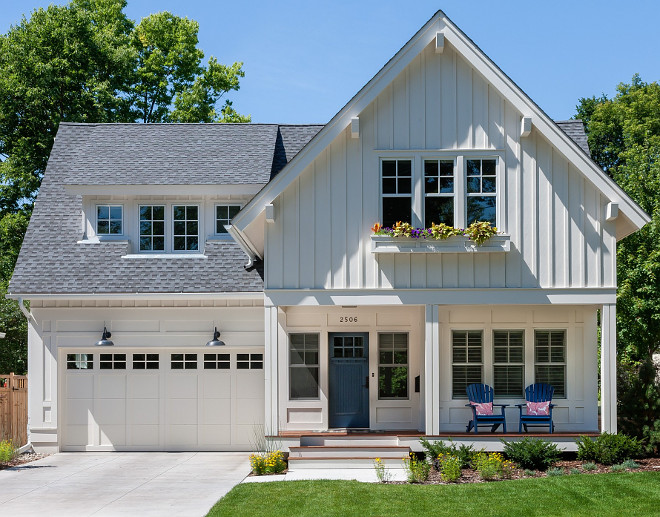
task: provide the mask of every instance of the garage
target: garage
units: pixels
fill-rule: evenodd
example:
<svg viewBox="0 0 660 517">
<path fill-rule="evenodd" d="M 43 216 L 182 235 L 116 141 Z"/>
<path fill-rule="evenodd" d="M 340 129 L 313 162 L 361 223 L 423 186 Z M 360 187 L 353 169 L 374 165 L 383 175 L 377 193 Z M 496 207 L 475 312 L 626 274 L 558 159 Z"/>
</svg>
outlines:
<svg viewBox="0 0 660 517">
<path fill-rule="evenodd" d="M 184 451 L 249 450 L 255 433 L 263 432 L 264 412 L 264 385 L 263 348 L 254 347 L 235 349 L 208 347 L 193 348 L 97 349 L 65 349 L 60 351 L 60 400 L 64 403 L 60 449 L 67 451 Z"/>
</svg>

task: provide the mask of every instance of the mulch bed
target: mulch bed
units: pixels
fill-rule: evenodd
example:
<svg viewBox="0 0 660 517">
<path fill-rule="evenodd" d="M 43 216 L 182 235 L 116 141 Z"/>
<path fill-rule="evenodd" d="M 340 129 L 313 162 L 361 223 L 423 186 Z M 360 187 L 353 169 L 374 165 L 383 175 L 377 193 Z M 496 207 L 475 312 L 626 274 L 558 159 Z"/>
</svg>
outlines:
<svg viewBox="0 0 660 517">
<path fill-rule="evenodd" d="M 41 459 L 49 455 L 31 452 L 27 452 L 17 456 L 15 459 L 8 462 L 0 462 L 0 470 L 18 466 L 27 463 Z"/>
<path fill-rule="evenodd" d="M 481 478 L 476 470 L 470 469 L 463 469 L 461 476 L 457 481 L 448 483 L 441 480 L 440 472 L 432 467 L 428 481 L 421 484 L 453 484 L 476 483 L 486 482 Z M 571 474 L 571 469 L 579 469 L 580 474 L 599 474 L 612 472 L 611 466 L 597 464 L 597 469 L 589 471 L 582 469 L 582 465 L 587 462 L 573 460 L 575 461 L 560 461 L 555 464 L 555 468 L 560 468 L 564 471 L 564 475 L 578 475 L 576 474 Z M 651 471 L 660 472 L 660 458 L 635 459 L 640 468 L 628 469 L 627 472 Z M 524 469 L 516 469 L 510 479 L 519 479 L 531 477 L 546 477 L 548 473 L 540 471 L 534 471 L 534 476 L 526 475 Z M 390 482 L 391 484 L 406 484 L 407 482 L 398 481 Z M 491 481 L 501 481 L 499 478 Z"/>
</svg>

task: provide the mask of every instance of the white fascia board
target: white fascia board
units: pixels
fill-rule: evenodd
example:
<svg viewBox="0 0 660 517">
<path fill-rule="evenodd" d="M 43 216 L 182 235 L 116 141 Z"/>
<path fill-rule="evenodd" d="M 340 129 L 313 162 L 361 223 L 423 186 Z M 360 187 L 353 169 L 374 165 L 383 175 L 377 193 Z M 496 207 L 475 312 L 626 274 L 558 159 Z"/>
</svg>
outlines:
<svg viewBox="0 0 660 517">
<path fill-rule="evenodd" d="M 68 194 L 79 195 L 95 195 L 99 196 L 120 195 L 118 196 L 128 195 L 132 196 L 139 195 L 147 195 L 151 196 L 156 195 L 172 196 L 195 195 L 203 196 L 216 195 L 220 196 L 225 195 L 254 195 L 262 189 L 265 184 L 229 184 L 173 185 L 157 185 L 64 185 L 65 189 Z"/>
<path fill-rule="evenodd" d="M 225 227 L 233 239 L 241 248 L 248 257 L 252 261 L 256 258 L 262 260 L 263 258 L 257 249 L 250 241 L 245 234 L 233 225 L 225 225 Z"/>
<path fill-rule="evenodd" d="M 196 300 L 203 300 L 216 299 L 221 300 L 240 299 L 263 300 L 264 296 L 263 292 L 232 292 L 210 293 L 188 293 L 184 292 L 176 293 L 98 293 L 93 293 L 12 293 L 6 294 L 5 298 L 9 299 L 40 300 L 69 300 L 92 299 L 104 300 L 111 299 L 142 300 L 173 300 L 177 299 Z"/>
<path fill-rule="evenodd" d="M 235 217 L 231 222 L 243 231 L 263 210 L 266 204 L 272 203 L 323 150 L 328 147 L 341 132 L 349 125 L 352 118 L 357 117 L 412 61 L 425 47 L 435 39 L 436 33 L 442 30 L 444 26 L 442 11 L 438 11 L 390 60 L 312 139 L 244 208 Z"/>
<path fill-rule="evenodd" d="M 362 306 L 385 305 L 424 305 L 429 304 L 444 305 L 598 305 L 616 303 L 616 288 L 557 288 L 551 289 L 535 288 L 499 288 L 497 289 L 378 289 L 356 290 L 306 289 L 266 289 L 265 293 L 265 306 L 330 306 L 353 305 Z"/>
<path fill-rule="evenodd" d="M 442 12 L 438 11 L 395 55 L 333 118 L 274 179 L 265 186 L 243 209 L 231 222 L 244 230 L 264 209 L 265 205 L 273 202 L 295 179 L 340 133 L 349 123 L 351 118 L 359 115 L 436 36 L 441 31 L 449 43 L 522 114 L 532 115 L 532 125 L 578 168 L 587 179 L 611 201 L 619 202 L 621 210 L 638 229 L 650 222 L 650 217 L 612 180 L 608 177 L 586 153 L 574 142 L 489 58 Z"/>
</svg>

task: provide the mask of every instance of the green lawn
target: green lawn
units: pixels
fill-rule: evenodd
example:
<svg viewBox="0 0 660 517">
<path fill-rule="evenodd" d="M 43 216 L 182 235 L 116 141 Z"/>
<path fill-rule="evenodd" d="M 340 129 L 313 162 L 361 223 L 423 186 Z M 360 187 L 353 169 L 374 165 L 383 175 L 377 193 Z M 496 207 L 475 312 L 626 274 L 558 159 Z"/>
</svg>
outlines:
<svg viewBox="0 0 660 517">
<path fill-rule="evenodd" d="M 421 517 L 452 516 L 592 516 L 660 516 L 660 473 L 651 472 L 593 475 L 585 474 L 548 478 L 533 478 L 511 481 L 455 485 L 384 485 L 344 481 L 298 481 L 240 484 L 231 491 L 211 509 L 209 516 L 276 516 L 280 517 L 303 516 L 394 516 L 407 515 Z"/>
</svg>

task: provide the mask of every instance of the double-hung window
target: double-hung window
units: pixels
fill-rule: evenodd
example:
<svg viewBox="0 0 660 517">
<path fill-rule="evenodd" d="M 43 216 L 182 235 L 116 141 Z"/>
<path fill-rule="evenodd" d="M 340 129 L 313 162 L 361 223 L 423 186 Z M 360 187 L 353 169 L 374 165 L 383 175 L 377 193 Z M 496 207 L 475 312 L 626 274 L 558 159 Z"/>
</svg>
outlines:
<svg viewBox="0 0 660 517">
<path fill-rule="evenodd" d="M 496 174 L 497 166 L 497 159 L 466 159 L 466 226 L 477 221 L 489 221 L 494 227 L 496 224 L 497 182 Z"/>
<path fill-rule="evenodd" d="M 289 337 L 289 397 L 291 400 L 298 399 L 318 399 L 319 395 L 319 334 L 313 333 L 291 333 Z"/>
<path fill-rule="evenodd" d="M 173 205 L 172 209 L 173 213 L 173 251 L 199 251 L 199 207 L 196 205 Z"/>
<path fill-rule="evenodd" d="M 227 234 L 227 229 L 226 231 L 225 225 L 229 225 L 231 220 L 240 210 L 240 205 L 216 205 L 216 234 Z"/>
<path fill-rule="evenodd" d="M 123 205 L 115 205 L 105 204 L 96 206 L 97 211 L 96 230 L 96 235 L 123 235 Z"/>
<path fill-rule="evenodd" d="M 566 373 L 566 330 L 535 330 L 535 383 L 546 383 L 555 387 L 554 396 L 558 398 L 566 398 L 566 385 L 565 381 Z"/>
<path fill-rule="evenodd" d="M 495 330 L 493 333 L 493 365 L 494 391 L 496 396 L 505 397 L 519 397 L 523 396 L 524 383 L 524 331 L 520 330 Z"/>
<path fill-rule="evenodd" d="M 453 398 L 467 398 L 466 388 L 469 384 L 478 383 L 482 383 L 482 343 L 483 332 L 480 330 L 454 330 L 452 333 L 452 394 Z"/>
<path fill-rule="evenodd" d="M 454 226 L 454 160 L 424 160 L 424 207 L 425 227 L 430 228 L 433 223 L 443 223 L 450 226 Z"/>
<path fill-rule="evenodd" d="M 164 251 L 165 247 L 165 206 L 161 205 L 139 205 L 139 247 L 140 251 Z"/>
<path fill-rule="evenodd" d="M 381 333 L 378 335 L 379 357 L 379 367 L 378 371 L 379 379 L 379 388 L 378 395 L 379 399 L 408 399 L 408 333 Z"/>
<path fill-rule="evenodd" d="M 408 159 L 387 159 L 381 161 L 381 181 L 382 203 L 383 227 L 392 227 L 397 221 L 411 223 L 412 209 L 412 161 Z"/>
</svg>

